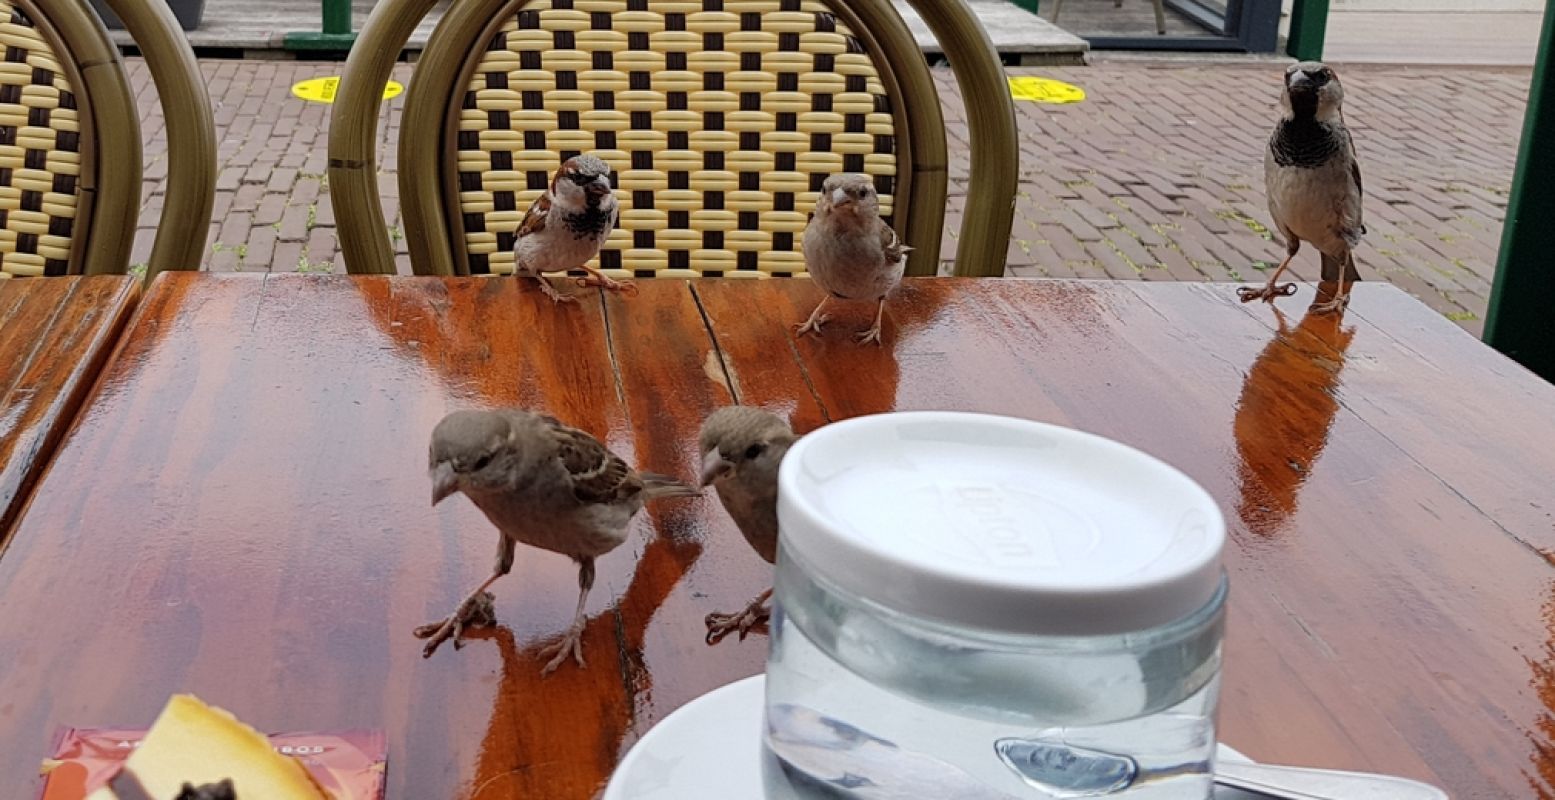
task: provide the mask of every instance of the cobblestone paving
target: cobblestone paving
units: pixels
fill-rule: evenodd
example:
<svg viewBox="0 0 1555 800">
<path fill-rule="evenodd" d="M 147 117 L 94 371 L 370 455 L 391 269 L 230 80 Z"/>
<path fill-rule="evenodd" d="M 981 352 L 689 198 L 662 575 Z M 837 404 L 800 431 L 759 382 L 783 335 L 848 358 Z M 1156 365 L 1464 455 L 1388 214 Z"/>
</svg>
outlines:
<svg viewBox="0 0 1555 800">
<path fill-rule="evenodd" d="M 1020 192 L 1007 269 L 1013 275 L 1139 280 L 1254 281 L 1284 252 L 1269 232 L 1262 182 L 1262 152 L 1273 118 L 1281 68 L 1267 64 L 1150 64 L 1133 62 L 1069 68 L 1012 69 L 1009 74 L 1053 77 L 1085 88 L 1086 102 L 1062 106 L 1017 102 L 1021 137 Z M 1365 279 L 1391 281 L 1478 335 L 1485 314 L 1530 75 L 1527 69 L 1356 67 L 1340 70 L 1347 92 L 1347 118 L 1356 136 L 1365 180 L 1368 236 L 1357 257 Z M 328 196 L 326 149 L 330 106 L 292 98 L 289 86 L 302 79 L 339 74 L 339 63 L 211 60 L 202 62 L 216 107 L 221 164 L 215 217 L 204 267 L 211 270 L 344 271 Z M 157 221 L 169 154 L 151 82 L 142 62 L 132 62 L 149 162 L 133 262 L 146 260 Z M 952 260 L 967 187 L 969 148 L 960 97 L 948 69 L 935 70 L 951 135 L 951 197 L 942 259 Z M 401 99 L 387 103 L 381 185 L 401 270 L 408 273 L 393 165 Z M 1315 278 L 1317 254 L 1304 251 L 1295 269 L 1301 279 Z M 395 78 L 408 83 L 410 66 L 399 66 Z"/>
</svg>

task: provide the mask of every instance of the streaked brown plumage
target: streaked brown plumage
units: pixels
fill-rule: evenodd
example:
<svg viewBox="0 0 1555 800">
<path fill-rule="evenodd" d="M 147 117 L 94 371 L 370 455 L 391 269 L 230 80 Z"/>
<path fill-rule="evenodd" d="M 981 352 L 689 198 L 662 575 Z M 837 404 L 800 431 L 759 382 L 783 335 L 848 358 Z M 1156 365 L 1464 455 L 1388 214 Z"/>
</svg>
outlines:
<svg viewBox="0 0 1555 800">
<path fill-rule="evenodd" d="M 701 485 L 714 485 L 721 503 L 752 548 L 769 564 L 776 561 L 778 538 L 777 502 L 778 472 L 782 459 L 797 437 L 781 417 L 761 409 L 749 406 L 733 406 L 716 410 L 703 424 L 699 439 L 699 448 L 702 455 Z M 766 602 L 772 592 L 769 588 L 753 600 L 744 610 L 731 614 L 714 612 L 706 617 L 707 639 L 712 642 L 736 630 L 742 640 L 750 629 L 769 615 Z"/>
<path fill-rule="evenodd" d="M 1272 303 L 1275 297 L 1292 293 L 1294 285 L 1278 286 L 1278 281 L 1306 240 L 1321 252 L 1322 280 L 1338 282 L 1336 292 L 1330 301 L 1313 306 L 1315 311 L 1326 312 L 1341 310 L 1348 301 L 1347 284 L 1359 279 L 1353 253 L 1365 231 L 1362 217 L 1363 187 L 1354 145 L 1341 113 L 1344 93 L 1335 71 L 1318 62 L 1303 62 L 1287 67 L 1281 101 L 1282 115 L 1271 136 L 1265 159 L 1266 190 L 1271 217 L 1287 244 L 1287 255 L 1263 288 L 1243 287 L 1238 294 L 1244 302 L 1259 298 Z"/>
<path fill-rule="evenodd" d="M 630 520 L 648 499 L 693 496 L 700 492 L 673 479 L 634 470 L 593 437 L 551 417 L 517 409 L 456 411 L 446 416 L 432 432 L 429 457 L 434 506 L 456 491 L 465 494 L 498 529 L 501 534 L 494 573 L 464 599 L 449 618 L 418 628 L 415 635 L 429 639 L 423 654 L 429 657 L 443 641 L 454 637 L 456 649 L 464 626 L 481 610 L 481 599 L 490 585 L 511 569 L 516 542 L 571 556 L 579 565 L 579 596 L 573 624 L 560 642 L 542 651 L 554 656 L 543 671 L 552 672 L 570 653 L 582 666 L 581 641 L 585 602 L 594 577 L 594 560 L 624 542 Z"/>
<path fill-rule="evenodd" d="M 905 267 L 905 254 L 911 250 L 899 241 L 894 230 L 881 219 L 878 198 L 872 180 L 866 175 L 845 174 L 830 176 L 824 183 L 803 237 L 802 247 L 810 276 L 827 294 L 805 322 L 797 328 L 797 335 L 819 331 L 829 317 L 822 312 L 831 298 L 855 301 L 876 301 L 877 311 L 873 326 L 858 336 L 859 342 L 881 344 L 880 329 L 886 295 L 901 281 Z"/>
</svg>

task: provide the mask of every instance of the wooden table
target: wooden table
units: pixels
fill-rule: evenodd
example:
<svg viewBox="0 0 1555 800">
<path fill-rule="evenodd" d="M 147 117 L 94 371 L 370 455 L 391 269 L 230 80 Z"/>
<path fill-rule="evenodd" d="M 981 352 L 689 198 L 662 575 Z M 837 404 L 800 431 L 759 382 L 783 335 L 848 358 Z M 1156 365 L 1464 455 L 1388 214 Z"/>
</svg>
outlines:
<svg viewBox="0 0 1555 800">
<path fill-rule="evenodd" d="M 0 551 L 12 524 L 104 363 L 138 296 L 139 280 L 130 276 L 72 277 L 0 280 Z"/>
<path fill-rule="evenodd" d="M 892 302 L 884 349 L 855 346 L 848 337 L 870 309 L 836 320 L 826 339 L 794 341 L 789 332 L 819 295 L 807 281 L 643 282 L 640 295 L 556 309 L 532 287 L 513 280 L 163 274 L 143 302 L 142 313 L 0 559 L 0 775 L 32 775 L 57 725 L 146 725 L 171 692 L 192 691 L 269 731 L 383 727 L 390 737 L 390 798 L 589 798 L 640 735 L 695 695 L 762 669 L 766 637 L 704 645 L 702 616 L 738 607 L 767 585 L 769 570 L 737 536 L 713 498 L 661 506 L 636 521 L 630 542 L 600 561 L 584 645 L 589 664 L 540 678 L 537 651 L 569 622 L 576 570 L 562 557 L 522 548 L 514 572 L 495 586 L 500 627 L 464 649 L 422 660 L 412 627 L 440 615 L 488 571 L 494 533 L 466 500 L 429 507 L 424 448 L 430 428 L 449 408 L 513 404 L 546 409 L 598 435 L 639 466 L 693 477 L 696 427 L 707 410 L 737 399 L 790 413 L 797 428 L 886 409 L 971 409 L 1059 422 L 1124 440 L 1183 468 L 1223 502 L 1232 527 L 1226 561 L 1232 580 L 1222 738 L 1260 760 L 1396 772 L 1447 786 L 1455 797 L 1527 797 L 1555 785 L 1555 488 L 1555 390 L 1388 285 L 1359 285 L 1345 320 L 1301 315 L 1311 292 L 1280 300 L 1289 320 L 1264 304 L 1239 305 L 1230 285 L 924 280 L 907 284 Z"/>
</svg>

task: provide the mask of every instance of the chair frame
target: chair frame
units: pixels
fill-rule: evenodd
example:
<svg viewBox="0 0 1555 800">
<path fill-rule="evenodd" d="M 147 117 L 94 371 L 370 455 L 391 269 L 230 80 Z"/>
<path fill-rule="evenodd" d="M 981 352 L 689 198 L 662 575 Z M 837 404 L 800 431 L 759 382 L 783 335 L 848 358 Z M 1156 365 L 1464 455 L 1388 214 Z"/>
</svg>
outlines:
<svg viewBox="0 0 1555 800">
<path fill-rule="evenodd" d="M 55 53 L 63 74 L 75 93 L 82 137 L 75 223 L 69 262 L 85 274 L 119 274 L 126 270 L 138 213 L 142 172 L 138 116 L 120 55 L 101 22 L 85 3 L 63 3 L 44 16 L 34 0 L 9 0 L 26 15 Z M 102 198 L 135 197 L 134 202 L 100 204 Z M 98 136 L 102 129 L 126 131 L 128 135 Z"/>
<path fill-rule="evenodd" d="M 121 55 L 100 18 L 83 2 L 60 2 L 42 14 L 37 0 L 8 0 L 27 15 L 57 53 L 61 69 L 75 91 L 82 130 L 81 174 L 78 186 L 77 222 L 71 246 L 71 260 L 84 275 L 126 273 L 140 208 L 143 168 L 138 111 Z M 147 282 L 163 269 L 197 270 L 201 264 L 214 203 L 216 172 L 215 130 L 209 96 L 190 45 L 167 3 L 140 0 L 107 0 L 141 50 L 157 87 L 166 119 L 169 150 L 180 154 L 169 162 L 166 196 L 147 270 Z"/>
<path fill-rule="evenodd" d="M 145 277 L 148 284 L 162 270 L 198 271 L 204 257 L 213 213 L 217 175 L 217 150 L 214 116 L 208 89 L 191 46 L 170 6 L 160 0 L 106 0 L 108 7 L 118 16 L 142 53 L 159 96 L 167 130 L 168 151 L 178 156 L 169 159 L 167 190 Z M 132 234 L 140 197 L 138 180 L 130 196 L 134 198 L 128 232 Z"/>
<path fill-rule="evenodd" d="M 440 130 L 442 146 L 451 141 L 453 88 L 467 86 L 477 65 L 468 55 L 526 0 L 470 0 L 454 4 L 439 23 L 415 72 L 402 121 L 400 192 L 413 270 L 420 274 L 452 275 L 464 272 L 463 240 L 450 223 L 459 219 L 455 192 L 445 191 L 445 177 L 455 155 L 446 148 L 406 147 L 411 131 Z M 974 14 L 959 0 L 912 0 L 946 51 L 966 101 L 972 145 L 972 185 L 960 233 L 956 275 L 1002 276 L 1014 208 L 1018 157 L 1013 105 L 996 52 Z M 331 193 L 337 219 L 359 221 L 355 229 L 375 235 L 343 235 L 340 242 L 349 272 L 391 274 L 397 271 L 377 186 L 378 114 L 382 90 L 404 45 L 437 0 L 403 0 L 378 4 L 366 22 L 348 60 L 332 118 L 329 148 Z M 889 0 L 853 0 L 832 8 L 866 47 L 893 101 L 892 110 L 899 142 L 896 229 L 916 249 L 909 259 L 908 275 L 936 275 L 948 178 L 945 129 L 939 105 L 905 100 L 938 96 L 921 52 Z"/>
</svg>

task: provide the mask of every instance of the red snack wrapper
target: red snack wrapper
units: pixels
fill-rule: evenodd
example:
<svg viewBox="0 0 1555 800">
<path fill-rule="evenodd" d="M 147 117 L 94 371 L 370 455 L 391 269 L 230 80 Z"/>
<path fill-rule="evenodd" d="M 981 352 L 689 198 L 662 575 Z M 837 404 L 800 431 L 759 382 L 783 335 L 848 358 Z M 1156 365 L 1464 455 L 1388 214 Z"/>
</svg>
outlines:
<svg viewBox="0 0 1555 800">
<path fill-rule="evenodd" d="M 297 758 L 332 800 L 383 800 L 386 759 L 386 743 L 383 731 L 343 731 L 345 732 L 276 734 L 268 735 L 270 742 L 281 754 Z M 106 785 L 119 771 L 138 745 L 147 729 L 67 728 L 56 737 L 52 759 L 44 765 L 46 780 L 39 800 L 83 800 L 91 792 Z"/>
</svg>

